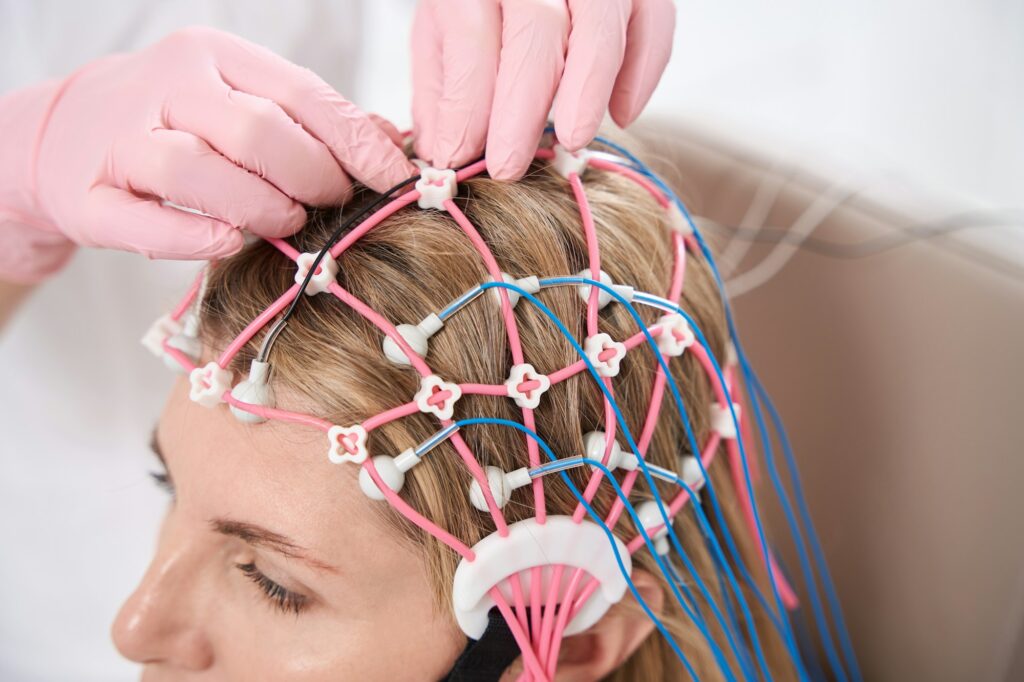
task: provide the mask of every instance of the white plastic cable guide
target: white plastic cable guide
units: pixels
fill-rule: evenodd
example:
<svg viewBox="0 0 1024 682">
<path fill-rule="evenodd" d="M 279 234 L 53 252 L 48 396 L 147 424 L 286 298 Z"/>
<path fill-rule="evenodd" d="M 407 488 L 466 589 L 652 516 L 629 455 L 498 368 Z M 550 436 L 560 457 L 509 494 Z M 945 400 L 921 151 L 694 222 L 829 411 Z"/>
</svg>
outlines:
<svg viewBox="0 0 1024 682">
<path fill-rule="evenodd" d="M 520 468 L 506 474 L 500 468 L 492 466 L 486 466 L 485 471 L 491 493 L 498 508 L 503 508 L 509 500 L 513 491 L 530 484 L 532 480 L 528 468 Z M 473 480 L 470 485 L 469 498 L 472 505 L 477 509 L 484 512 L 490 511 L 480 485 L 477 481 Z"/>
<path fill-rule="evenodd" d="M 660 557 L 668 554 L 670 550 L 670 544 L 668 538 L 668 529 L 666 525 L 656 502 L 652 500 L 646 500 L 634 508 L 640 522 L 654 544 L 654 550 Z"/>
<path fill-rule="evenodd" d="M 502 272 L 502 278 L 505 283 L 517 286 L 531 294 L 535 294 L 541 290 L 540 282 L 538 276 L 532 276 L 516 279 L 507 273 Z M 519 292 L 509 289 L 505 289 L 511 306 L 515 308 L 518 303 L 521 296 Z M 503 289 L 499 287 L 492 287 L 491 294 L 496 304 L 500 306 L 501 301 L 500 292 Z M 489 278 L 489 281 L 495 281 L 494 278 Z"/>
<path fill-rule="evenodd" d="M 613 440 L 606 465 L 610 470 L 621 469 L 629 471 L 635 470 L 639 465 L 638 460 L 635 454 L 623 450 L 617 440 Z M 584 447 L 585 458 L 604 463 L 607 436 L 605 431 L 598 430 L 589 432 L 583 436 Z"/>
<path fill-rule="evenodd" d="M 616 549 L 627 574 L 631 573 L 631 557 L 623 542 L 615 536 L 613 545 L 600 527 L 589 521 L 575 522 L 568 516 L 552 515 L 542 525 L 532 518 L 509 525 L 507 537 L 492 533 L 473 546 L 475 557 L 472 561 L 462 559 L 455 573 L 453 588 L 453 606 L 457 622 L 466 635 L 473 639 L 480 639 L 487 627 L 489 610 L 496 604 L 488 592 L 496 586 L 511 601 L 511 593 L 505 580 L 516 573 L 526 594 L 531 590 L 532 568 L 542 566 L 542 579 L 546 584 L 551 578 L 551 567 L 558 565 L 581 569 L 598 581 L 600 587 L 585 603 L 566 628 L 565 635 L 572 635 L 584 631 L 598 621 L 611 606 L 621 600 L 627 588 L 626 580 L 615 558 Z M 558 591 L 559 602 L 564 598 L 567 585 L 574 570 L 565 570 Z"/>
<path fill-rule="evenodd" d="M 620 296 L 628 301 L 632 301 L 635 291 L 633 287 L 626 285 L 617 285 L 607 273 L 601 270 L 597 278 L 592 277 L 590 268 L 588 268 L 577 273 L 577 277 L 588 279 L 594 279 L 611 288 Z M 598 307 L 603 309 L 613 300 L 613 296 L 609 291 L 599 288 L 597 302 Z M 590 296 L 592 285 L 586 284 L 580 284 L 577 288 L 578 295 L 584 302 L 589 303 Z"/>
<path fill-rule="evenodd" d="M 373 463 L 383 483 L 396 493 L 401 491 L 404 486 L 406 472 L 422 461 L 411 447 L 394 457 L 379 455 L 372 458 Z M 373 480 L 367 468 L 361 467 L 359 474 L 359 485 L 364 494 L 371 499 L 379 501 L 384 500 L 385 496 Z"/>
</svg>

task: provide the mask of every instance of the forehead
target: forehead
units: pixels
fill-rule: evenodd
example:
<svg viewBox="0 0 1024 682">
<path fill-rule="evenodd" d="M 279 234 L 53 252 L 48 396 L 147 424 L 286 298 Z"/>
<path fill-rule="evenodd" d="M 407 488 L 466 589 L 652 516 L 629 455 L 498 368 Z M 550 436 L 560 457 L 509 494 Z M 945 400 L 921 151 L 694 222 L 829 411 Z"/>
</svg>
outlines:
<svg viewBox="0 0 1024 682">
<path fill-rule="evenodd" d="M 207 408 L 190 401 L 188 380 L 179 376 L 169 396 L 157 428 L 157 438 L 175 484 L 178 503 L 207 518 L 222 517 L 259 524 L 290 536 L 301 545 L 330 554 L 360 542 L 369 546 L 377 542 L 386 528 L 357 486 L 357 468 L 350 464 L 336 465 L 328 462 L 326 436 L 317 429 L 273 420 L 256 425 L 237 421 L 225 405 Z"/>
</svg>

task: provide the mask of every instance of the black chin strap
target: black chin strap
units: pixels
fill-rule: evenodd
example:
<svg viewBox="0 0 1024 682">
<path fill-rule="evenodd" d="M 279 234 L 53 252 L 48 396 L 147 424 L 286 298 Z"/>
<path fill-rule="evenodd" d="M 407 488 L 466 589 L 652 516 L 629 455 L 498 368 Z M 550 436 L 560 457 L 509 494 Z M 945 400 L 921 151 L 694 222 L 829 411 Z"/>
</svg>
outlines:
<svg viewBox="0 0 1024 682">
<path fill-rule="evenodd" d="M 504 618 L 496 607 L 489 610 L 487 627 L 479 640 L 470 640 L 448 675 L 444 678 L 444 682 L 497 682 L 511 663 L 520 656 L 520 650 Z"/>
</svg>

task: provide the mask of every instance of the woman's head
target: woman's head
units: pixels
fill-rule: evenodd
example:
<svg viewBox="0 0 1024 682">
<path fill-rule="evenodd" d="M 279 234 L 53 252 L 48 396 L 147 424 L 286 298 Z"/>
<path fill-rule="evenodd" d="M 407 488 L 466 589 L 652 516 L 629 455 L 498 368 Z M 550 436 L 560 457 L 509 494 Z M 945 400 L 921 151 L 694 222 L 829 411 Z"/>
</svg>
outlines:
<svg viewBox="0 0 1024 682">
<path fill-rule="evenodd" d="M 115 623 L 115 639 L 126 656 L 156 664 L 146 670 L 154 678 L 181 676 L 180 667 L 228 678 L 437 680 L 448 670 L 467 642 L 451 615 L 451 585 L 459 556 L 397 514 L 387 503 L 369 500 L 357 487 L 357 467 L 328 462 L 322 432 L 276 421 L 255 425 L 239 423 L 224 406 L 210 411 L 189 401 L 187 381 L 178 380 L 156 432 L 176 492 L 152 566 Z M 391 363 L 381 351 L 382 332 L 335 297 L 325 293 L 302 300 L 270 355 L 278 406 L 350 425 L 411 400 L 421 379 L 412 368 Z M 394 324 L 417 322 L 490 277 L 476 250 L 447 212 L 402 209 L 357 241 L 339 257 L 339 285 Z M 477 177 L 460 184 L 458 204 L 483 237 L 502 270 L 515 277 L 572 275 L 589 266 L 579 207 L 565 180 L 540 163 L 521 182 L 510 184 Z M 584 186 L 594 217 L 603 269 L 616 282 L 663 296 L 670 288 L 675 257 L 664 210 L 638 185 L 613 173 L 588 170 Z M 268 243 L 258 242 L 212 268 L 201 309 L 202 364 L 216 355 L 293 283 L 295 265 Z M 628 595 L 592 628 L 562 644 L 559 671 L 564 679 L 595 679 L 617 673 L 623 679 L 666 679 L 683 673 L 678 661 Z M 506 331 L 493 289 L 451 318 L 431 340 L 427 363 L 445 381 L 501 385 L 513 367 Z M 495 530 L 492 519 L 469 503 L 470 472 L 450 443 L 443 443 L 408 474 L 400 496 L 414 509 L 469 546 Z M 586 371 L 551 386 L 535 412 L 535 430 L 561 458 L 583 453 L 583 435 L 606 424 L 602 394 Z M 649 606 L 658 611 L 702 677 L 715 675 L 715 662 L 701 634 L 677 607 L 649 552 L 635 554 L 633 578 Z M 514 311 L 525 360 L 545 374 L 578 361 L 574 348 L 536 307 L 521 301 Z M 726 341 L 723 313 L 707 266 L 697 257 L 687 259 L 682 304 L 700 327 L 714 354 L 723 358 Z M 628 427 L 637 438 L 643 431 L 657 368 L 653 355 L 640 349 L 628 353 L 612 386 Z M 463 428 L 459 434 L 482 465 L 510 471 L 528 465 L 523 433 L 490 423 Z M 437 432 L 437 419 L 419 412 L 371 431 L 370 455 L 395 455 Z M 670 364 L 699 439 L 708 431 L 706 407 L 713 399 L 704 371 L 686 354 Z M 668 401 L 651 436 L 645 461 L 674 470 L 689 448 L 680 419 Z M 579 341 L 586 337 L 586 307 L 574 287 L 558 287 L 537 295 Z M 456 405 L 456 417 L 486 416 L 522 421 L 522 412 L 509 398 L 467 394 Z M 291 241 L 299 251 L 317 252 L 347 212 L 322 211 Z M 683 513 L 674 524 L 689 556 L 705 578 L 715 571 L 693 517 Z M 559 477 L 548 477 L 544 485 L 547 514 L 572 514 L 578 502 Z M 600 313 L 600 330 L 623 340 L 638 331 L 624 307 L 611 304 Z M 726 472 L 716 463 L 709 471 L 730 526 L 740 527 Z M 534 516 L 533 492 L 518 489 L 502 511 L 509 523 Z M 259 335 L 232 362 L 236 376 L 246 372 L 262 341 Z M 616 497 L 604 484 L 591 505 L 604 516 Z M 758 564 L 752 546 L 735 533 L 752 571 Z M 585 488 L 589 469 L 569 472 L 579 489 Z M 636 534 L 626 518 L 615 529 L 624 540 Z M 646 325 L 654 325 L 659 311 L 639 309 Z M 649 497 L 641 480 L 632 499 Z M 352 206 L 373 198 L 365 193 Z"/>
</svg>

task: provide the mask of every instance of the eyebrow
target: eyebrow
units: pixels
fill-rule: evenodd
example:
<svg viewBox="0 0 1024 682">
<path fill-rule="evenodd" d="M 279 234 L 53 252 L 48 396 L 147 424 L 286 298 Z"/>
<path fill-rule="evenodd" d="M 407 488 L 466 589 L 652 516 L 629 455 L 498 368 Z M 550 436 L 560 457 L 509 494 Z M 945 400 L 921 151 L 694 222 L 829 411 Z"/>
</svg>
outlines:
<svg viewBox="0 0 1024 682">
<path fill-rule="evenodd" d="M 333 573 L 339 573 L 337 568 L 310 555 L 307 550 L 294 542 L 286 536 L 255 524 L 220 517 L 209 520 L 210 526 L 216 532 L 223 535 L 240 539 L 251 546 L 269 549 L 289 558 L 300 560 L 317 569 Z M 166 461 L 157 436 L 157 427 L 153 428 L 150 440 L 150 447 L 169 474 Z"/>
</svg>

